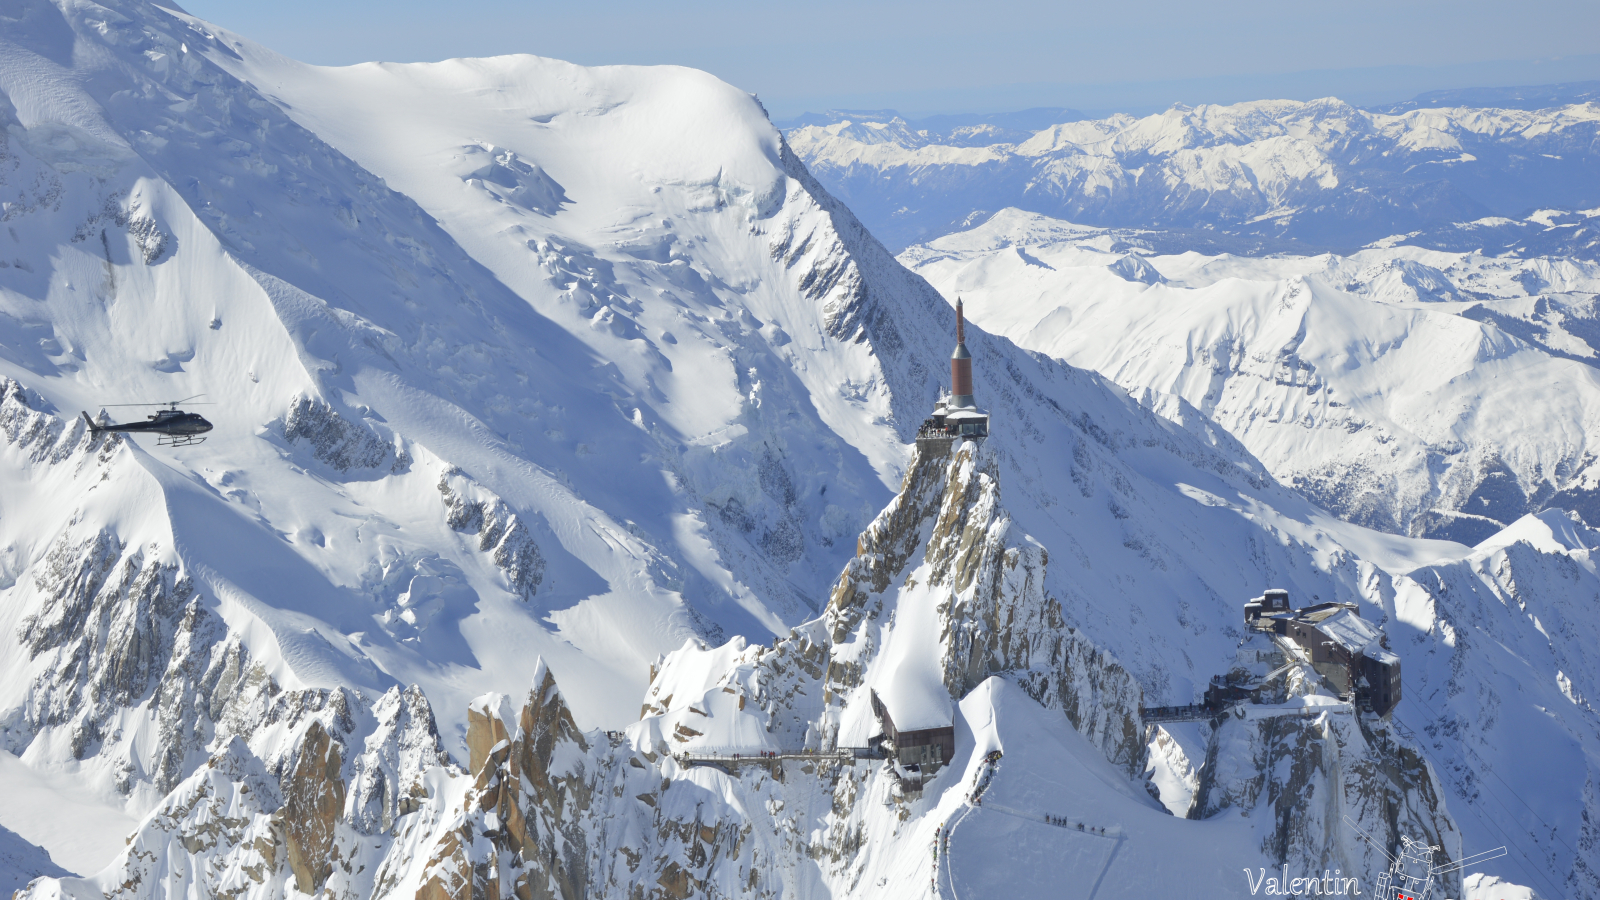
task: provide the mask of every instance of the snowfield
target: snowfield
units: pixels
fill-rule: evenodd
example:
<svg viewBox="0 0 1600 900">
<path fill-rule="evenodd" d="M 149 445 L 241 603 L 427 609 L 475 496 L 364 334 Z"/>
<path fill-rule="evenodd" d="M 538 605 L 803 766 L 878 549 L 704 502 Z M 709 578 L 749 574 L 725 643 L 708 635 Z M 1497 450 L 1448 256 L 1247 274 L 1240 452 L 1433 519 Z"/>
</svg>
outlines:
<svg viewBox="0 0 1600 900">
<path fill-rule="evenodd" d="M 692 69 L 578 66 L 525 56 L 412 65 L 304 66 L 175 9 L 137 0 L 17 5 L 0 39 L 0 741 L 4 744 L 5 860 L 37 899 L 330 896 L 334 898 L 1044 896 L 1064 882 L 1130 898 L 1185 877 L 1226 892 L 1246 866 L 1371 872 L 1378 856 L 1336 825 L 1347 814 L 1392 841 L 1401 830 L 1459 854 L 1507 842 L 1516 850 L 1481 873 L 1549 896 L 1600 897 L 1600 755 L 1596 535 L 1547 496 L 1484 513 L 1492 540 L 1409 526 L 1434 494 L 1375 491 L 1409 527 L 1393 527 L 1285 477 L 1286 459 L 1340 460 L 1335 442 L 1265 454 L 1225 416 L 1325 416 L 1327 391 L 1189 398 L 1174 356 L 1136 362 L 1176 380 L 1127 390 L 1012 318 L 998 289 L 969 333 L 979 400 L 994 417 L 987 441 L 916 449 L 916 430 L 947 380 L 954 312 L 816 181 L 752 96 Z M 1404 371 L 1455 377 L 1402 339 L 1437 328 L 1470 392 L 1531 372 L 1559 386 L 1569 432 L 1491 431 L 1511 472 L 1551 472 L 1558 492 L 1586 490 L 1586 347 L 1575 300 L 1558 317 L 1523 293 L 1483 311 L 1527 323 L 1536 345 L 1472 321 L 1439 261 L 1365 280 L 1395 294 L 1371 346 L 1341 356 L 1349 392 Z M 1405 700 L 1392 723 L 1355 715 L 1307 676 L 1293 683 L 1293 719 L 1269 711 L 1165 731 L 1144 727 L 1141 706 L 1193 702 L 1213 676 L 1242 665 L 1240 605 L 1267 587 L 1356 604 L 1405 663 Z M 882 761 L 852 755 L 875 732 L 871 691 L 957 729 L 956 757 L 918 792 Z M 1225 306 L 1257 260 L 1224 260 L 1208 275 L 1112 248 L 1104 234 L 1062 225 L 1127 308 L 1187 277 Z M 89 432 L 79 414 L 137 420 L 141 403 L 194 397 L 216 430 L 194 447 Z M 1246 290 L 1237 319 L 1276 341 L 1297 307 L 1275 286 Z M 1299 299 L 1352 318 L 1374 302 L 1319 285 L 1308 268 Z M 691 758 L 712 751 L 797 757 L 730 769 Z M 1037 242 L 1006 248 L 1022 267 L 1067 271 Z M 950 266 L 1011 264 L 977 245 L 940 251 Z M 1579 292 L 1592 275 L 1578 264 L 1534 273 Z M 1421 291 L 1461 312 L 1436 323 L 1416 310 Z M 1486 283 L 1532 282 L 1473 258 Z M 1359 414 L 1411 422 L 1372 398 Z M 908 261 L 942 280 L 935 252 Z M 1509 387 L 1485 417 L 1517 411 Z"/>
<path fill-rule="evenodd" d="M 1600 521 L 1593 465 L 1600 420 L 1600 352 L 1591 344 L 1600 266 L 1588 261 L 1557 258 L 1516 259 L 1406 247 L 1372 248 L 1347 256 L 1252 258 L 1221 255 L 1147 253 L 1125 242 L 1138 236 L 1078 226 L 1007 209 L 976 228 L 907 250 L 900 258 L 949 296 L 966 298 L 974 321 L 1025 346 L 1103 373 L 1129 390 L 1178 395 L 1234 435 L 1278 477 L 1347 519 L 1387 531 L 1477 543 L 1526 513 L 1553 506 L 1579 511 L 1590 521 Z"/>
<path fill-rule="evenodd" d="M 1175 106 L 1161 114 L 1028 123 L 1026 127 L 937 129 L 915 127 L 891 111 L 838 111 L 804 118 L 787 132 L 794 149 L 828 189 L 850 204 L 875 233 L 897 249 L 964 229 L 1005 207 L 1101 226 L 1177 230 L 1172 243 L 1243 250 L 1358 247 L 1394 234 L 1425 247 L 1452 248 L 1462 240 L 1527 248 L 1550 243 L 1593 260 L 1599 247 L 1593 221 L 1563 215 L 1563 229 L 1552 232 L 1550 223 L 1518 222 L 1531 210 L 1551 206 L 1568 212 L 1600 203 L 1594 164 L 1600 140 L 1600 105 L 1592 101 L 1542 109 L 1414 108 L 1391 114 L 1353 107 L 1335 97 L 1311 101 L 1262 100 L 1228 105 Z"/>
</svg>

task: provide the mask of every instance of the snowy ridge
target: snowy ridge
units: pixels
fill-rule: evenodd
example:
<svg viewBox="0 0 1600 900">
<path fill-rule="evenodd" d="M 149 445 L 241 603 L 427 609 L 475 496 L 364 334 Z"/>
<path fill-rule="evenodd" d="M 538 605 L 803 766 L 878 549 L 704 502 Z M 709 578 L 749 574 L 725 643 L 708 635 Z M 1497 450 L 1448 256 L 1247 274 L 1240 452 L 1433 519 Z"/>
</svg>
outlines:
<svg viewBox="0 0 1600 900">
<path fill-rule="evenodd" d="M 1600 433 L 1600 356 L 1588 342 L 1600 272 L 1593 263 L 1567 259 L 1514 260 L 1404 248 L 1370 249 L 1354 255 L 1255 259 L 1197 254 L 1129 256 L 1113 247 L 1115 237 L 1010 209 L 975 229 L 908 250 L 901 257 L 949 295 L 966 297 L 974 321 L 1032 348 L 1107 374 L 1126 388 L 1176 394 L 1231 432 L 1279 477 L 1347 519 L 1385 530 L 1476 543 L 1528 512 L 1558 505 L 1597 519 L 1592 450 Z M 1155 286 L 1118 270 L 1130 257 L 1162 276 Z"/>
<path fill-rule="evenodd" d="M 658 670 L 644 717 L 622 736 L 579 732 L 550 672 L 540 663 L 531 689 L 519 705 L 500 693 L 481 696 L 469 706 L 468 769 L 450 764 L 430 741 L 402 740 L 393 726 L 396 694 L 351 774 L 338 720 L 313 719 L 299 733 L 292 756 L 268 765 L 238 738 L 227 744 L 148 816 L 121 859 L 94 879 L 41 880 L 28 897 L 156 896 L 189 889 L 256 897 L 326 892 L 333 897 L 690 896 L 772 897 L 816 891 L 855 896 L 933 896 L 1007 882 L 1028 897 L 1062 878 L 1111 878 L 1118 892 L 1141 892 L 1180 877 L 1215 892 L 1233 880 L 1233 861 L 1217 858 L 1216 841 L 1235 847 L 1242 860 L 1353 866 L 1367 854 L 1338 837 L 1323 845 L 1301 815 L 1258 817 L 1256 826 L 1227 815 L 1203 823 L 1173 818 L 1129 778 L 1139 760 L 1109 761 L 1105 754 L 1137 754 L 1137 693 L 1126 672 L 1053 615 L 1054 602 L 1040 590 L 1044 552 L 1008 525 L 991 459 L 968 443 L 918 459 L 900 495 L 861 538 L 857 559 L 842 576 L 826 614 L 766 648 L 677 651 Z M 765 732 L 781 742 L 803 735 L 810 750 L 825 750 L 871 715 L 866 691 L 921 677 L 961 701 L 940 711 L 956 728 L 956 756 L 922 790 L 908 793 L 890 767 L 872 760 L 827 764 L 821 754 L 730 772 L 688 764 L 695 748 Z M 1333 815 L 1348 809 L 1374 830 L 1443 816 L 1427 767 L 1416 766 L 1392 779 L 1398 796 L 1321 801 Z M 398 818 L 380 830 L 357 814 L 364 763 L 385 747 L 411 763 Z M 1015 847 L 1058 847 L 1048 871 L 995 872 L 997 838 Z M 910 619 L 929 615 L 942 645 L 933 671 L 911 672 L 902 645 L 918 638 Z M 1255 779 L 1234 794 L 1286 791 L 1274 762 L 1254 774 L 1235 757 L 1205 784 Z M 1334 726 L 1323 717 L 1307 729 L 1294 759 L 1317 754 L 1337 771 L 1353 741 L 1315 733 Z M 1075 687 L 1041 699 L 1029 674 L 1066 677 Z M 1049 660 L 1017 658 L 1021 646 L 1049 652 Z M 1094 726 L 1108 716 L 1123 723 L 1107 731 Z M 1108 857 L 1107 836 L 1128 846 Z M 803 697 L 821 693 L 821 705 L 809 710 Z"/>
<path fill-rule="evenodd" d="M 914 130 L 893 114 L 837 114 L 836 121 L 791 129 L 789 141 L 826 186 L 850 203 L 891 246 L 901 247 L 971 225 L 974 216 L 1011 206 L 1087 224 L 1223 231 L 1229 234 L 1300 241 L 1314 247 L 1356 247 L 1385 237 L 1496 216 L 1519 216 L 1533 207 L 1593 203 L 1600 195 L 1593 173 L 1600 107 L 1591 102 L 1535 111 L 1461 108 L 1419 109 L 1392 115 L 1358 109 L 1332 97 L 1308 102 L 1266 100 L 1229 105 L 1176 106 L 1159 115 L 1062 122 L 1026 135 L 998 131 L 990 141 Z M 1593 259 L 1592 229 L 1584 254 Z"/>
<path fill-rule="evenodd" d="M 1489 676 L 1484 690 L 1453 693 L 1437 717 L 1402 708 L 1461 783 L 1481 782 L 1498 761 L 1478 750 L 1535 720 L 1565 761 L 1520 787 L 1552 825 L 1525 838 L 1575 896 L 1593 896 L 1594 845 L 1576 837 L 1594 808 L 1595 736 L 1581 656 L 1586 627 L 1543 633 L 1538 605 L 1579 599 L 1492 590 L 1460 545 L 1377 534 L 1339 520 L 1277 484 L 1241 443 L 1171 394 L 1126 395 L 1103 378 L 972 329 L 979 398 L 995 417 L 983 460 L 963 456 L 951 498 L 918 479 L 918 527 L 857 538 L 913 470 L 909 444 L 944 380 L 954 314 L 814 179 L 748 95 L 687 69 L 583 68 L 529 57 L 324 69 L 300 65 L 182 14 L 133 1 L 33 6 L 0 37 L 0 88 L 8 95 L 0 291 L 0 375 L 10 378 L 0 517 L 4 739 L 29 767 L 74 776 L 142 824 L 94 879 L 41 882 L 35 894 L 168 893 L 508 896 L 518 884 L 558 893 L 811 892 L 904 896 L 936 883 L 928 848 L 993 749 L 1008 751 L 990 790 L 1008 810 L 1058 810 L 1125 829 L 1129 862 L 1156 875 L 1201 866 L 1235 880 L 1233 860 L 1281 862 L 1266 825 L 1175 820 L 1145 791 L 1137 702 L 1187 702 L 1234 656 L 1240 602 L 1272 583 L 1301 597 L 1359 602 L 1443 693 L 1453 688 L 1455 653 L 1477 673 L 1522 671 L 1526 695 Z M 861 769 L 732 778 L 661 755 L 704 715 L 657 694 L 638 722 L 654 662 L 671 652 L 669 680 L 701 694 L 725 745 L 793 748 L 861 724 L 860 689 L 895 680 L 885 659 L 938 675 L 958 730 L 956 762 L 905 820 L 890 777 Z M 75 410 L 204 394 L 216 430 L 204 445 L 176 450 L 87 438 Z M 903 598 L 874 581 L 908 576 L 973 591 L 933 618 L 886 627 L 872 606 Z M 1003 864 L 1010 821 L 968 810 L 951 855 Z M 1402 579 L 1425 564 L 1479 593 L 1484 616 L 1460 617 L 1433 581 Z M 930 560 L 928 572 L 852 555 L 863 543 Z M 1478 843 L 1490 820 L 1467 797 L 1463 841 Z M 1546 559 L 1508 551 L 1509 565 L 1537 573 Z M 532 686 L 523 708 L 485 695 Z M 74 700 L 87 683 L 106 688 L 103 703 Z M 836 702 L 811 690 L 822 678 L 840 686 Z M 932 660 L 913 633 L 940 635 Z M 621 742 L 594 729 L 631 723 Z M 36 653 L 18 629 L 34 615 Z"/>
</svg>

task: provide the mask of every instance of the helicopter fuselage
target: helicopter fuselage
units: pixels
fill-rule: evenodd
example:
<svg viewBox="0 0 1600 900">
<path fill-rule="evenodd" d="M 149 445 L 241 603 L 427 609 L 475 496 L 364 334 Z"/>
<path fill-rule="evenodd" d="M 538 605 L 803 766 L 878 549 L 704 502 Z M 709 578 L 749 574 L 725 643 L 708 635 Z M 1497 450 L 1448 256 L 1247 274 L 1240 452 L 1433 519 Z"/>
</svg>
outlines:
<svg viewBox="0 0 1600 900">
<path fill-rule="evenodd" d="M 127 433 L 155 433 L 177 437 L 185 437 L 203 434 L 213 429 L 212 423 L 198 414 L 180 411 L 162 410 L 148 417 L 149 421 L 106 425 L 98 425 L 84 415 L 92 430 Z"/>
</svg>

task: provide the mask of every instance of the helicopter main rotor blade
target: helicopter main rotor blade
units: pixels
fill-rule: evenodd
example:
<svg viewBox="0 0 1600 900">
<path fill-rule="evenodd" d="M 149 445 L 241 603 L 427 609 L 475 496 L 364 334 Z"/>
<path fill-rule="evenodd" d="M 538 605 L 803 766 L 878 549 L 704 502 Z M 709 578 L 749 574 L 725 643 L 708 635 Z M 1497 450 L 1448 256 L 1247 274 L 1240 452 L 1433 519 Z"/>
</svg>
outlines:
<svg viewBox="0 0 1600 900">
<path fill-rule="evenodd" d="M 102 404 L 104 408 L 129 407 L 168 406 L 176 406 L 181 404 L 196 405 L 217 405 L 217 402 L 211 401 L 190 404 L 191 397 L 183 400 L 175 401 L 136 403 Z M 197 397 L 205 396 L 205 394 L 193 395 Z"/>
<path fill-rule="evenodd" d="M 1450 872 L 1470 865 L 1474 865 L 1507 855 L 1507 849 L 1503 846 L 1495 850 L 1487 851 L 1467 857 L 1455 863 L 1433 868 L 1430 873 L 1437 874 Z"/>
</svg>

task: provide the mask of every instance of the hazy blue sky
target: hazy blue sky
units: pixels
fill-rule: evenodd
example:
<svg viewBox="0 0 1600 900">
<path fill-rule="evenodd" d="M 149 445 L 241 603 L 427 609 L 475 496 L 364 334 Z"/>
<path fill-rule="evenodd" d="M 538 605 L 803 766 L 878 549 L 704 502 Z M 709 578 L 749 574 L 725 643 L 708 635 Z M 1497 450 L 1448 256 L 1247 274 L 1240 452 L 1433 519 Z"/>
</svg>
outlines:
<svg viewBox="0 0 1600 900">
<path fill-rule="evenodd" d="M 713 0 L 589 3 L 498 0 L 251 0 L 179 0 L 188 10 L 295 58 L 330 66 L 370 60 L 411 61 L 530 52 L 586 64 L 678 64 L 701 68 L 760 96 L 776 119 L 831 107 L 894 107 L 912 113 L 1009 110 L 1044 105 L 1096 109 L 1336 94 L 1357 103 L 1404 99 L 1428 89 L 1600 79 L 1600 3 L 1593 0 L 1299 0 L 1130 0 L 1084 4 L 1027 0 L 884 2 L 820 0 L 804 3 Z"/>
</svg>

